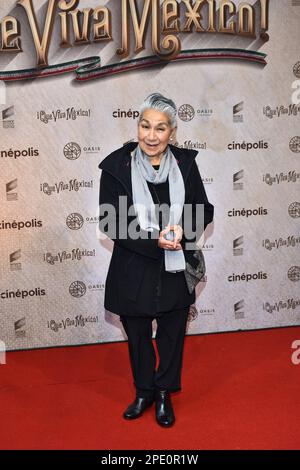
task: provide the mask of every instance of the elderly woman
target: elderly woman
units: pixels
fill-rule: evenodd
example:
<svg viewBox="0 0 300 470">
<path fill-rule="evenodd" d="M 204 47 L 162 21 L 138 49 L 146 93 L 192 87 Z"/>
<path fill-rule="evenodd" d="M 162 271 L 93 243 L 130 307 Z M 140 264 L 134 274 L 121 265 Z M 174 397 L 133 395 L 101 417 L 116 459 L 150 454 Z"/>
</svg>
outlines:
<svg viewBox="0 0 300 470">
<path fill-rule="evenodd" d="M 175 140 L 177 110 L 174 102 L 158 93 L 153 93 L 146 98 L 141 107 L 138 123 L 138 142 L 131 142 L 109 154 L 99 165 L 102 171 L 100 182 L 100 230 L 115 242 L 106 281 L 104 306 L 109 311 L 119 315 L 128 339 L 129 354 L 136 393 L 135 399 L 122 414 L 125 419 L 138 418 L 155 401 L 156 422 L 162 426 L 171 426 L 176 422 L 170 393 L 181 390 L 181 376 L 184 341 L 189 308 L 195 301 L 195 290 L 189 291 L 185 275 L 186 262 L 195 263 L 192 258 L 193 251 L 187 248 L 188 242 L 197 241 L 213 217 L 214 207 L 208 200 L 195 159 L 198 151 L 178 148 L 170 143 Z M 156 341 L 160 364 L 156 370 L 156 355 L 152 340 L 152 319 L 157 321 Z M 196 205 L 202 205 L 202 224 L 197 223 Z M 190 220 L 184 217 L 184 208 L 189 205 L 193 209 L 188 212 Z M 187 236 L 187 225 L 194 228 L 193 236 Z"/>
</svg>

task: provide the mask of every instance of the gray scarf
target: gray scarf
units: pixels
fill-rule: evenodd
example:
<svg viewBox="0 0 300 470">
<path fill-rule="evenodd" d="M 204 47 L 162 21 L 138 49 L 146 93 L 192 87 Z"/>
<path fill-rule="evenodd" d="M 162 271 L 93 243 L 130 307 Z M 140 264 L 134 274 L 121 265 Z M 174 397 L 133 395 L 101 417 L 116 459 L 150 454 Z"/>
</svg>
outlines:
<svg viewBox="0 0 300 470">
<path fill-rule="evenodd" d="M 178 224 L 182 213 L 185 197 L 185 189 L 182 175 L 175 158 L 169 146 L 167 148 L 160 163 L 158 172 L 154 169 L 147 154 L 144 153 L 138 144 L 132 154 L 131 174 L 132 180 L 133 201 L 139 224 L 142 229 L 148 231 L 153 231 L 154 228 L 160 231 L 155 212 L 155 207 L 147 182 L 148 181 L 154 184 L 164 183 L 169 176 L 170 212 L 168 225 L 174 225 Z M 186 264 L 183 250 L 164 250 L 165 254 L 165 269 L 169 272 L 175 272 L 185 270 Z M 174 232 L 168 232 L 165 236 L 167 240 L 174 240 Z"/>
</svg>

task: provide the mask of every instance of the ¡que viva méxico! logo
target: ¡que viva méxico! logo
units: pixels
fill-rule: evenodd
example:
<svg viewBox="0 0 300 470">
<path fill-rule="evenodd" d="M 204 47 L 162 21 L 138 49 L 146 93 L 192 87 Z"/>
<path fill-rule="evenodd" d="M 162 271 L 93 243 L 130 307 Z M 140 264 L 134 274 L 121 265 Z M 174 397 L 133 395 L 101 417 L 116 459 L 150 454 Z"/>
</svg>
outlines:
<svg viewBox="0 0 300 470">
<path fill-rule="evenodd" d="M 117 3 L 118 18 L 121 10 L 120 23 L 112 27 L 113 14 L 110 8 L 106 6 L 80 9 L 80 0 L 49 0 L 45 3 L 46 9 L 43 22 L 38 23 L 33 0 L 20 0 L 15 3 L 25 12 L 36 54 L 36 76 L 43 76 L 77 69 L 77 79 L 82 80 L 92 78 L 116 71 L 116 64 L 122 72 L 121 62 L 100 68 L 100 57 L 94 56 L 63 64 L 51 66 L 48 57 L 53 34 L 54 24 L 57 20 L 60 39 L 59 47 L 66 49 L 81 45 L 113 41 L 116 34 L 121 36 L 120 43 L 116 45 L 116 54 L 122 59 L 128 58 L 132 53 L 136 54 L 145 49 L 146 36 L 150 33 L 154 63 L 149 62 L 150 57 L 127 61 L 131 68 L 143 67 L 165 61 L 200 58 L 235 58 L 258 62 L 265 64 L 265 54 L 251 50 L 235 49 L 202 49 L 182 50 L 179 33 L 219 34 L 258 39 L 259 47 L 268 40 L 269 0 L 259 0 L 255 6 L 245 2 L 239 3 L 227 0 L 179 0 L 145 0 L 138 2 L 139 10 L 135 0 L 112 0 L 111 5 L 115 8 Z M 22 25 L 16 17 L 8 15 L 1 20 L 0 53 L 24 53 L 22 45 Z M 4 80 L 22 79 L 34 76 L 34 69 L 9 72 L 0 72 L 0 78 Z M 130 35 L 133 34 L 135 44 L 131 52 Z"/>
</svg>

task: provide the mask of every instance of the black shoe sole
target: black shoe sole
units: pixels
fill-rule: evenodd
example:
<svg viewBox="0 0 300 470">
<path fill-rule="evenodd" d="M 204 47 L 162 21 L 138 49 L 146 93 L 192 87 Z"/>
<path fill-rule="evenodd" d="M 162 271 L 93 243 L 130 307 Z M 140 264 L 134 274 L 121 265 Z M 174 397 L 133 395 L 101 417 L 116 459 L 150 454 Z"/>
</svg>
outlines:
<svg viewBox="0 0 300 470">
<path fill-rule="evenodd" d="M 157 420 L 156 419 L 157 424 L 158 424 L 162 427 L 170 427 L 174 425 L 175 424 L 175 420 L 171 423 L 169 424 L 160 422 Z"/>
</svg>

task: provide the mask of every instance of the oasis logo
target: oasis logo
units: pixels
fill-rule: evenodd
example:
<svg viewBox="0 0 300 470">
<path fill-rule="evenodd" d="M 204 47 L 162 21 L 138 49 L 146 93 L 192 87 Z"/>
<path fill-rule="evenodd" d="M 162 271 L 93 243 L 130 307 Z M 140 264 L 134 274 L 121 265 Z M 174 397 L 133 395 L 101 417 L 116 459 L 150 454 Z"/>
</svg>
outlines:
<svg viewBox="0 0 300 470">
<path fill-rule="evenodd" d="M 299 281 L 300 279 L 300 266 L 293 266 L 291 267 L 290 267 L 287 273 L 287 276 L 290 281 L 295 282 Z"/>
<path fill-rule="evenodd" d="M 69 292 L 71 295 L 72 296 L 78 298 L 83 296 L 86 292 L 86 286 L 84 282 L 80 281 L 73 281 L 69 287 Z"/>
<path fill-rule="evenodd" d="M 290 150 L 294 153 L 300 153 L 300 136 L 294 136 L 290 141 L 289 146 Z"/>
<path fill-rule="evenodd" d="M 67 216 L 66 223 L 67 227 L 72 230 L 77 230 L 81 229 L 84 223 L 84 220 L 81 214 L 77 213 L 72 213 Z"/>
<path fill-rule="evenodd" d="M 299 61 L 294 65 L 293 70 L 294 75 L 298 78 L 300 78 L 300 61 Z M 297 0 L 293 0 L 293 2 L 295 2 L 299 3 L 299 1 Z"/>
<path fill-rule="evenodd" d="M 191 121 L 196 115 L 201 118 L 206 118 L 210 117 L 213 113 L 213 109 L 204 108 L 200 108 L 195 111 L 194 107 L 192 105 L 188 104 L 182 104 L 178 109 L 178 116 L 182 121 L 187 122 Z"/>
<path fill-rule="evenodd" d="M 186 122 L 190 121 L 194 118 L 195 114 L 195 110 L 194 109 L 191 105 L 187 104 L 182 104 L 178 109 L 178 116 L 181 120 Z"/>
<path fill-rule="evenodd" d="M 81 154 L 81 148 L 78 143 L 72 142 L 71 142 L 66 144 L 63 150 L 64 155 L 67 159 L 71 160 L 75 160 L 79 158 Z"/>
<path fill-rule="evenodd" d="M 299 218 L 300 216 L 300 203 L 298 202 L 294 202 L 289 205 L 288 210 L 289 215 L 293 218 Z"/>
</svg>

